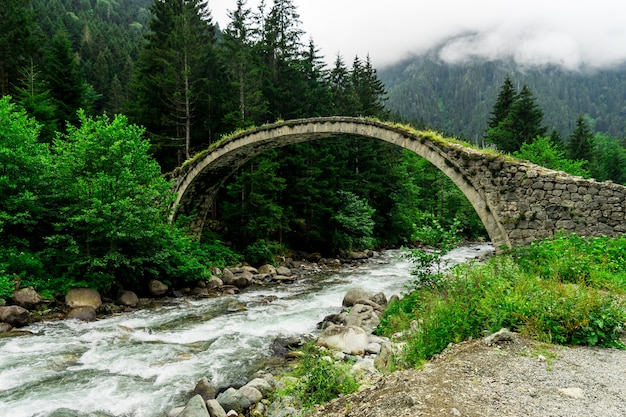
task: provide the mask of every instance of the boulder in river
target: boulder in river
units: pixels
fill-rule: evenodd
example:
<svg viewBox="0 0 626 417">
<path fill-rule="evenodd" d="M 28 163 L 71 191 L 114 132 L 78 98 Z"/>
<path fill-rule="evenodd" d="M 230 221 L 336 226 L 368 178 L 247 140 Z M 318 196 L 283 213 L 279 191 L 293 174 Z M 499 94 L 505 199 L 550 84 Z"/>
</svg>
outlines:
<svg viewBox="0 0 626 417">
<path fill-rule="evenodd" d="M 213 417 L 226 417 L 227 415 L 225 411 L 218 401 L 214 399 L 206 401 L 206 405 L 210 416 Z"/>
<path fill-rule="evenodd" d="M 199 394 L 191 398 L 183 410 L 177 417 L 211 417 L 207 409 L 205 402 Z"/>
<path fill-rule="evenodd" d="M 343 299 L 342 304 L 343 307 L 351 307 L 356 304 L 356 302 L 362 299 L 369 299 L 373 296 L 368 292 L 361 288 L 353 288 L 348 290 Z"/>
<path fill-rule="evenodd" d="M 83 307 L 92 307 L 94 310 L 99 308 L 102 304 L 101 296 L 98 291 L 90 288 L 73 288 L 68 291 L 65 297 L 65 302 L 70 308 Z"/>
<path fill-rule="evenodd" d="M 0 322 L 7 323 L 14 327 L 21 327 L 29 324 L 31 318 L 29 310 L 19 306 L 13 305 L 11 306 L 0 306 Z"/>
<path fill-rule="evenodd" d="M 133 308 L 137 306 L 139 302 L 138 296 L 135 293 L 131 291 L 121 291 L 117 298 L 116 302 L 119 306 L 120 305 Z"/>
<path fill-rule="evenodd" d="M 206 377 L 204 377 L 199 380 L 194 389 L 194 393 L 198 394 L 206 401 L 211 400 L 216 398 L 217 389 L 214 385 L 210 383 Z"/>
<path fill-rule="evenodd" d="M 80 306 L 74 308 L 70 310 L 66 316 L 67 319 L 77 319 L 81 321 L 91 322 L 96 320 L 96 311 L 93 307 L 87 306 Z"/>
<path fill-rule="evenodd" d="M 16 304 L 29 310 L 33 308 L 42 301 L 40 295 L 35 291 L 33 287 L 27 287 L 13 292 L 13 302 Z"/>
<path fill-rule="evenodd" d="M 169 289 L 169 287 L 161 281 L 152 279 L 148 284 L 148 289 L 151 295 L 159 297 L 165 295 Z"/>
</svg>

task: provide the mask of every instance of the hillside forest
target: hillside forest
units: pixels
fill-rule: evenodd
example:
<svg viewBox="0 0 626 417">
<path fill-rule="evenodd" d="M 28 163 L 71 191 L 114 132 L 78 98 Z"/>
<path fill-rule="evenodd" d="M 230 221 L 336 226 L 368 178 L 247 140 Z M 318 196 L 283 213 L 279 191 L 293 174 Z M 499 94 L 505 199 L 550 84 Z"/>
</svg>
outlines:
<svg viewBox="0 0 626 417">
<path fill-rule="evenodd" d="M 15 285 L 34 287 L 51 297 L 79 284 L 110 292 L 125 287 L 139 289 L 153 277 L 174 285 L 207 277 L 211 268 L 245 260 L 253 264 L 271 262 L 277 254 L 314 252 L 330 257 L 351 250 L 416 243 L 421 227 L 431 224 L 458 225 L 467 239 L 486 235 L 471 205 L 449 179 L 420 157 L 376 140 L 343 136 L 273 150 L 247 163 L 229 180 L 216 199 L 210 224 L 199 241 L 189 238 L 183 218 L 173 225 L 166 220 L 172 196 L 165 174 L 227 134 L 278 120 L 332 115 L 370 117 L 434 129 L 480 146 L 491 146 L 515 156 L 578 175 L 626 183 L 624 104 L 616 98 L 624 85 L 624 71 L 572 75 L 555 69 L 522 73 L 503 63 L 474 63 L 453 68 L 426 57 L 378 71 L 367 57 L 335 57 L 330 66 L 301 28 L 298 12 L 292 0 L 274 0 L 253 10 L 242 0 L 234 0 L 228 25 L 222 29 L 213 23 L 209 2 L 197 0 L 6 0 L 0 18 L 0 298 L 9 296 Z"/>
</svg>

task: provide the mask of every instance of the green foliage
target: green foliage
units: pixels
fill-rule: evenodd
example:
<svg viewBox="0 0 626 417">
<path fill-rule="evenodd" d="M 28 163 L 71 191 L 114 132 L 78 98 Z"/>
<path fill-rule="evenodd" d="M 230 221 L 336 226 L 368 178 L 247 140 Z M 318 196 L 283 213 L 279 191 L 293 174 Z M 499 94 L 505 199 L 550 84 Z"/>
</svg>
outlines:
<svg viewBox="0 0 626 417">
<path fill-rule="evenodd" d="M 583 160 L 589 162 L 593 161 L 594 157 L 593 150 L 594 152 L 593 134 L 589 126 L 582 115 L 577 118 L 575 129 L 569 137 L 569 141 L 567 145 L 569 157 L 574 160 Z"/>
<path fill-rule="evenodd" d="M 507 152 L 511 152 L 519 150 L 524 143 L 530 143 L 538 136 L 544 135 L 547 129 L 541 125 L 543 117 L 543 112 L 536 103 L 536 99 L 526 84 L 519 93 L 515 95 L 514 101 L 510 105 L 504 112 L 503 117 L 496 125 L 495 123 L 499 110 L 499 102 L 495 104 L 492 118 L 490 122 L 490 127 L 485 136 L 486 142 L 496 145 L 498 149 Z M 499 98 L 511 87 L 509 79 L 509 83 L 505 82 L 502 88 Z"/>
<path fill-rule="evenodd" d="M 528 248 L 521 248 L 510 254 L 499 255 L 489 260 L 484 265 L 468 264 L 456 267 L 439 286 L 427 286 L 412 292 L 388 307 L 376 332 L 391 337 L 401 332 L 408 345 L 404 353 L 408 362 L 417 365 L 438 353 L 450 343 L 478 336 L 485 329 L 495 331 L 505 327 L 545 342 L 564 344 L 576 344 L 623 347 L 620 341 L 620 331 L 626 318 L 626 313 L 623 295 L 626 291 L 626 261 L 624 257 L 626 242 L 624 238 L 610 239 L 606 238 L 586 239 L 571 235 L 535 243 Z"/>
<path fill-rule="evenodd" d="M 336 226 L 335 235 L 333 241 L 337 248 L 346 250 L 371 248 L 374 243 L 372 236 L 375 223 L 372 218 L 375 211 L 366 200 L 351 192 L 347 191 L 338 191 L 339 206 L 335 214 L 331 219 Z"/>
<path fill-rule="evenodd" d="M 537 137 L 533 142 L 522 144 L 520 150 L 513 152 L 513 156 L 518 158 L 527 160 L 534 163 L 551 169 L 563 171 L 573 175 L 585 177 L 589 177 L 590 173 L 585 167 L 589 162 L 585 160 L 575 160 L 567 159 L 565 151 L 559 148 L 550 137 Z"/>
<path fill-rule="evenodd" d="M 417 229 L 414 236 L 416 240 L 427 247 L 429 249 L 410 249 L 406 256 L 414 264 L 411 272 L 416 278 L 412 284 L 416 289 L 425 286 L 437 286 L 442 284 L 441 282 L 446 264 L 445 260 L 443 259 L 444 255 L 457 246 L 460 241 L 459 231 L 460 223 L 456 218 L 449 228 L 445 229 L 435 217 L 425 215 Z"/>
<path fill-rule="evenodd" d="M 300 400 L 303 406 L 307 407 L 311 407 L 317 404 L 322 404 L 340 396 L 356 392 L 358 388 L 358 384 L 349 373 L 349 364 L 344 363 L 340 364 L 335 361 L 321 352 L 318 347 L 313 344 L 306 344 L 303 349 L 303 353 L 295 373 L 300 379 L 292 391 Z"/>
<path fill-rule="evenodd" d="M 246 260 L 249 264 L 254 265 L 260 266 L 266 264 L 277 264 L 274 258 L 274 254 L 264 239 L 259 239 L 247 247 L 245 251 L 244 256 Z"/>
</svg>

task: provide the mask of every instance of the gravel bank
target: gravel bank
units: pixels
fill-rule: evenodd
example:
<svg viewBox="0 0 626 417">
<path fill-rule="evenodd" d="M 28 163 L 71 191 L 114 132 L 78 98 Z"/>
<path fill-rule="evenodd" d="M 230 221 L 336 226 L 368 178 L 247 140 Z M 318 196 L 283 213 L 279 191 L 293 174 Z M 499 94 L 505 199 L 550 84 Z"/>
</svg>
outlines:
<svg viewBox="0 0 626 417">
<path fill-rule="evenodd" d="M 423 369 L 397 372 L 383 377 L 362 392 L 340 398 L 318 409 L 315 416 L 368 417 L 430 416 L 543 417 L 626 417 L 626 350 L 580 347 L 573 348 L 543 344 L 517 336 L 511 341 L 488 346 L 480 340 L 465 342 L 453 346 L 431 361 Z"/>
</svg>

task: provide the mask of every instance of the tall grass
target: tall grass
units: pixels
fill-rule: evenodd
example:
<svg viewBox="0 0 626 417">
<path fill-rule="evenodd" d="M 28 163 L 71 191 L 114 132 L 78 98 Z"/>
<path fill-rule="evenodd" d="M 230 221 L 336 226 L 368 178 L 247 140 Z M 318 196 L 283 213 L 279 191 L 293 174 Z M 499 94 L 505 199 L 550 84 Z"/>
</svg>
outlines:
<svg viewBox="0 0 626 417">
<path fill-rule="evenodd" d="M 610 239 L 606 238 L 586 239 L 572 235 L 562 236 L 494 257 L 485 264 L 467 264 L 456 267 L 438 285 L 416 289 L 388 307 L 377 330 L 378 334 L 389 336 L 400 333 L 407 343 L 405 361 L 416 366 L 443 350 L 451 342 L 457 342 L 481 335 L 484 330 L 496 331 L 505 327 L 544 342 L 572 345 L 593 345 L 625 348 L 620 341 L 620 332 L 626 322 L 626 238 Z"/>
</svg>

